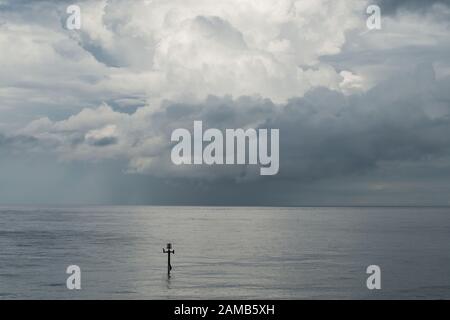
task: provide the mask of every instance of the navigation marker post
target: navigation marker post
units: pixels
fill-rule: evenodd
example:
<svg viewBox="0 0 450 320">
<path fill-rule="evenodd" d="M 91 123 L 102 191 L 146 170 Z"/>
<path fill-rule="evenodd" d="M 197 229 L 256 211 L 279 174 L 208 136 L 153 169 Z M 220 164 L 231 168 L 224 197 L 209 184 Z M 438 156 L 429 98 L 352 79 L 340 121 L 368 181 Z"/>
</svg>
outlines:
<svg viewBox="0 0 450 320">
<path fill-rule="evenodd" d="M 170 272 L 172 269 L 172 267 L 170 261 L 170 255 L 175 253 L 173 249 L 172 251 L 172 245 L 171 243 L 167 243 L 167 247 L 165 250 L 163 247 L 163 253 L 167 253 L 168 255 L 168 267 L 167 271 L 168 273 L 168 277 L 170 277 Z"/>
</svg>

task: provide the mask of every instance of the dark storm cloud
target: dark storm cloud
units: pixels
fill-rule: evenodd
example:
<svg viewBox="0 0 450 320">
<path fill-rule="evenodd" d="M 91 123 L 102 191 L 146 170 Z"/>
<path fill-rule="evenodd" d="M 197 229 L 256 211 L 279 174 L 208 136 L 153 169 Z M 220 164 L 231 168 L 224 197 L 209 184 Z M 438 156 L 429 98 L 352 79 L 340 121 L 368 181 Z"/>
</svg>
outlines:
<svg viewBox="0 0 450 320">
<path fill-rule="evenodd" d="M 345 198 L 351 204 L 356 194 L 367 204 L 367 194 L 381 194 L 384 204 L 401 203 L 415 203 L 411 196 L 419 194 L 421 185 L 431 187 L 450 177 L 450 167 L 441 165 L 450 157 L 450 78 L 436 79 L 431 65 L 425 64 L 408 73 L 399 75 L 362 94 L 349 96 L 324 88 L 319 88 L 307 93 L 304 97 L 294 98 L 284 105 L 276 105 L 268 99 L 249 97 L 232 98 L 211 96 L 200 103 L 176 103 L 167 101 L 161 110 L 150 115 L 145 121 L 152 130 L 151 138 L 161 137 L 165 144 L 162 148 L 147 151 L 152 154 L 156 166 L 151 170 L 127 175 L 123 171 L 126 159 L 122 158 L 122 162 L 113 166 L 107 165 L 112 161 L 104 160 L 105 166 L 100 172 L 90 167 L 89 172 L 96 172 L 91 181 L 87 176 L 80 184 L 79 189 L 90 183 L 102 194 L 98 199 L 103 203 L 206 205 L 262 205 L 335 204 Z M 243 166 L 238 170 L 233 166 L 192 166 L 186 170 L 199 170 L 187 176 L 166 169 L 170 159 L 170 134 L 174 128 L 192 128 L 193 120 L 202 120 L 205 127 L 220 128 L 280 128 L 280 174 L 269 177 L 261 177 L 250 168 Z M 135 144 L 119 150 L 133 159 L 133 155 L 140 156 L 134 148 L 145 142 L 145 138 L 138 135 L 133 137 Z M 87 173 L 82 167 L 92 165 L 74 162 L 70 176 L 77 176 L 77 170 Z M 367 189 L 369 178 L 382 182 L 380 188 L 375 184 L 375 189 Z M 127 125 L 134 127 L 136 114 L 125 117 Z M 403 194 L 401 200 L 387 196 L 392 191 Z M 432 197 L 431 203 L 445 203 L 443 197 Z M 122 117 L 116 124 L 120 130 Z M 413 194 L 411 185 L 417 185 Z M 119 135 L 118 139 L 127 138 Z M 345 186 L 338 187 L 345 181 Z"/>
<path fill-rule="evenodd" d="M 118 139 L 115 137 L 105 137 L 103 138 L 102 138 L 87 142 L 90 144 L 90 145 L 100 147 L 108 146 L 117 144 L 118 143 Z"/>
<path fill-rule="evenodd" d="M 305 98 L 292 100 L 279 118 L 268 124 L 274 127 L 280 127 L 281 137 L 281 171 L 286 178 L 304 181 L 340 176 L 365 173 L 376 168 L 382 161 L 397 161 L 417 160 L 430 156 L 439 156 L 449 152 L 450 144 L 444 137 L 450 134 L 450 119 L 431 119 L 414 99 L 419 99 L 417 95 L 397 100 L 387 101 L 383 104 L 373 104 L 373 96 L 382 93 L 382 89 L 372 91 L 368 95 L 358 99 L 344 99 L 339 94 L 323 89 L 318 89 L 306 95 Z"/>
<path fill-rule="evenodd" d="M 13 147 L 21 147 L 34 146 L 38 145 L 39 141 L 35 138 L 30 136 L 21 135 L 11 136 L 7 136 L 0 133 L 0 148 Z"/>
<path fill-rule="evenodd" d="M 450 95 L 447 89 L 450 85 L 449 78 L 436 80 L 432 66 L 426 64 L 418 67 L 415 71 L 401 75 L 370 90 L 365 94 L 349 96 L 323 88 L 319 88 L 307 93 L 304 97 L 291 99 L 286 105 L 278 106 L 267 99 L 259 99 L 244 97 L 238 99 L 210 97 L 200 104 L 167 103 L 165 108 L 152 116 L 152 127 L 169 141 L 170 133 L 176 128 L 187 128 L 192 130 L 193 120 L 202 120 L 205 127 L 224 129 L 229 128 L 247 128 L 255 125 L 260 128 L 280 128 L 280 172 L 278 176 L 258 178 L 264 180 L 291 180 L 303 183 L 339 176 L 365 174 L 377 168 L 380 163 L 396 161 L 419 161 L 429 157 L 434 158 L 448 155 L 450 151 Z M 255 172 L 244 166 L 238 174 L 230 168 L 230 174 L 220 176 L 225 181 L 240 181 L 245 177 L 254 178 Z M 161 163 L 170 162 L 169 152 L 171 148 L 166 148 L 160 156 Z M 219 169 L 205 166 L 199 170 L 198 180 L 204 179 L 203 173 Z M 185 178 L 195 180 L 196 175 Z M 177 176 L 173 178 L 179 179 L 184 177 Z"/>
<path fill-rule="evenodd" d="M 440 4 L 450 6 L 450 0 L 377 0 L 378 4 L 382 10 L 383 13 L 390 14 L 394 14 L 402 10 L 425 12 L 432 6 L 436 4 Z"/>
<path fill-rule="evenodd" d="M 277 106 L 269 100 L 244 97 L 238 99 L 210 97 L 201 104 L 173 104 L 168 102 L 166 108 L 152 117 L 168 138 L 172 129 L 179 127 L 192 128 L 192 121 L 201 119 L 206 127 L 226 128 L 249 127 L 249 123 L 259 122 L 259 128 L 280 128 L 280 173 L 276 176 L 244 180 L 255 173 L 244 167 L 238 177 L 230 170 L 230 176 L 222 176 L 212 181 L 202 177 L 175 177 L 129 176 L 125 179 L 131 184 L 134 179 L 141 185 L 151 185 L 159 181 L 158 193 L 151 193 L 157 204 L 250 205 L 273 205 L 326 204 L 347 203 L 374 204 L 416 204 L 415 200 L 421 199 L 422 203 L 447 204 L 442 192 L 430 198 L 423 191 L 441 183 L 450 177 L 450 167 L 442 165 L 450 156 L 450 93 L 450 78 L 436 80 L 431 66 L 426 64 L 409 73 L 400 75 L 359 96 L 345 96 L 337 92 L 322 88 L 311 91 L 303 97 L 291 99 L 286 105 Z M 162 158 L 171 161 L 166 153 Z M 207 172 L 210 168 L 205 166 L 202 170 Z M 369 181 L 376 181 L 371 188 Z M 375 194 L 380 196 L 378 203 Z"/>
</svg>

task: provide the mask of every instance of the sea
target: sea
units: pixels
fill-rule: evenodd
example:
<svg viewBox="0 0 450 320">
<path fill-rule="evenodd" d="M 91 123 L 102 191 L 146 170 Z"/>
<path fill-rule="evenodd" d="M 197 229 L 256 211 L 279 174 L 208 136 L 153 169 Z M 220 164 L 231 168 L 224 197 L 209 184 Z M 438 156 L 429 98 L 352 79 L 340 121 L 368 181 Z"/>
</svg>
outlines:
<svg viewBox="0 0 450 320">
<path fill-rule="evenodd" d="M 87 207 L 0 207 L 0 299 L 446 299 L 450 299 L 450 208 L 446 207 L 169 207 L 147 206 L 91 206 Z M 373 265 L 380 267 L 380 290 L 367 288 L 367 268 Z M 67 268 L 73 265 L 79 266 L 81 290 L 69 290 L 66 281 L 72 275 L 67 273 Z M 162 250 L 170 242 L 175 253 L 171 255 L 171 276 L 167 275 L 167 255 Z"/>
</svg>

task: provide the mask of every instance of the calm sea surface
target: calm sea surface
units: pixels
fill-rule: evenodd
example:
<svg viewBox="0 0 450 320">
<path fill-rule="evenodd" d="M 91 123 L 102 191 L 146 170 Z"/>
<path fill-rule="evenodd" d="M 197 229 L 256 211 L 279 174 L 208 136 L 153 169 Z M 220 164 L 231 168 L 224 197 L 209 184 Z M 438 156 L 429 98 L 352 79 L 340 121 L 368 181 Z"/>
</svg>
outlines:
<svg viewBox="0 0 450 320">
<path fill-rule="evenodd" d="M 272 299 L 360 298 L 364 299 L 395 298 L 415 298 L 450 299 L 450 208 L 248 208 L 206 207 L 71 207 L 67 208 L 0 208 L 0 298 L 5 299 L 73 299 Z M 366 267 L 373 264 L 380 265 L 382 272 L 382 290 L 370 291 L 366 288 Z M 74 264 L 81 267 L 81 290 L 66 290 L 66 267 Z M 167 241 L 173 243 L 176 254 L 172 257 L 173 273 L 169 280 L 166 274 L 167 256 L 161 252 Z"/>
</svg>

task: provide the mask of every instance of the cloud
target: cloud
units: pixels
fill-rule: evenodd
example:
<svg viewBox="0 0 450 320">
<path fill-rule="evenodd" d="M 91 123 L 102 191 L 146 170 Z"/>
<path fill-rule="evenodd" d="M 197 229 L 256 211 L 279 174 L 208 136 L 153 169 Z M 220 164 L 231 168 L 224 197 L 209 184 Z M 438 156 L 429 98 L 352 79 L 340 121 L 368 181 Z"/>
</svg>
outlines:
<svg viewBox="0 0 450 320">
<path fill-rule="evenodd" d="M 384 13 L 388 14 L 392 14 L 396 13 L 400 11 L 414 11 L 424 13 L 431 8 L 436 5 L 441 5 L 450 6 L 450 0 L 378 0 L 378 4 L 381 8 Z"/>
<path fill-rule="evenodd" d="M 116 135 L 116 126 L 114 125 L 108 125 L 103 128 L 95 130 L 92 130 L 86 133 L 85 138 L 88 144 L 95 146 L 106 146 L 116 144 L 118 143 L 118 138 Z"/>
<path fill-rule="evenodd" d="M 150 107 L 140 109 L 132 115 L 120 113 L 105 105 L 93 110 L 86 109 L 67 120 L 52 122 L 47 119 L 35 120 L 22 132 L 41 140 L 44 145 L 54 145 L 60 156 L 67 160 L 88 160 L 127 159 L 128 171 L 152 176 L 179 179 L 194 179 L 210 181 L 223 179 L 238 182 L 265 178 L 259 176 L 256 169 L 250 166 L 225 166 L 221 167 L 195 166 L 176 166 L 171 163 L 170 152 L 172 145 L 170 138 L 171 132 L 178 127 L 192 130 L 193 120 L 202 120 L 205 126 L 219 129 L 234 128 L 271 128 L 280 129 L 280 174 L 273 179 L 291 180 L 307 182 L 339 176 L 362 174 L 375 169 L 380 163 L 396 161 L 417 161 L 429 157 L 441 157 L 449 155 L 450 113 L 448 89 L 450 78 L 436 80 L 433 68 L 429 65 L 422 65 L 410 74 L 400 76 L 378 86 L 361 95 L 348 96 L 325 88 L 318 88 L 299 98 L 292 98 L 288 103 L 281 105 L 274 104 L 271 100 L 255 97 L 243 97 L 237 98 L 211 96 L 201 103 L 190 104 L 167 102 L 162 110 L 152 111 Z M 85 137 L 78 144 L 74 144 L 74 135 Z"/>
<path fill-rule="evenodd" d="M 82 20 L 81 31 L 65 30 L 66 7 L 69 2 L 37 1 L 5 1 L 0 12 L 0 66 L 3 71 L 0 77 L 2 122 L 11 124 L 16 128 L 42 114 L 61 119 L 78 112 L 85 107 L 92 108 L 106 101 L 113 106 L 128 105 L 124 98 L 132 97 L 138 101 L 137 106 L 148 104 L 157 109 L 165 99 L 177 101 L 201 101 L 209 95 L 229 95 L 237 96 L 258 94 L 277 102 L 285 102 L 293 96 L 300 96 L 315 86 L 322 86 L 341 91 L 342 74 L 331 65 L 320 61 L 321 56 L 338 54 L 346 39 L 346 32 L 358 27 L 362 17 L 359 2 L 321 0 L 312 2 L 288 0 L 278 1 L 233 1 L 178 0 L 145 2 L 141 1 L 105 0 L 101 1 L 80 1 Z M 129 112 L 134 112 L 136 104 L 132 103 Z"/>
<path fill-rule="evenodd" d="M 413 185 L 435 190 L 450 173 L 445 163 L 449 158 L 448 136 L 450 99 L 448 92 L 450 71 L 449 8 L 446 1 L 379 1 L 383 15 L 382 30 L 367 32 L 365 10 L 370 1 L 325 0 L 315 1 L 239 1 L 179 0 L 143 2 L 118 0 L 78 1 L 82 11 L 82 28 L 78 31 L 65 30 L 66 7 L 72 1 L 28 1 L 0 1 L 0 131 L 1 178 L 17 189 L 2 188 L 3 199 L 23 199 L 22 190 L 31 199 L 50 199 L 44 194 L 32 195 L 44 183 L 61 199 L 80 199 L 148 203 L 197 203 L 232 204 L 265 203 L 291 204 L 304 197 L 312 199 L 345 197 L 351 203 L 362 203 L 374 193 L 387 200 L 389 192 L 403 193 L 403 199 L 421 194 Z M 202 120 L 207 128 L 279 128 L 281 142 L 280 174 L 273 177 L 261 177 L 253 166 L 175 167 L 170 160 L 170 133 L 177 128 L 192 128 L 193 120 Z M 442 191 L 427 194 L 430 203 L 442 203 Z M 123 187 L 131 192 L 120 194 Z"/>
<path fill-rule="evenodd" d="M 0 148 L 4 149 L 9 148 L 24 148 L 38 145 L 39 140 L 31 136 L 21 135 L 6 136 L 0 133 Z"/>
</svg>

